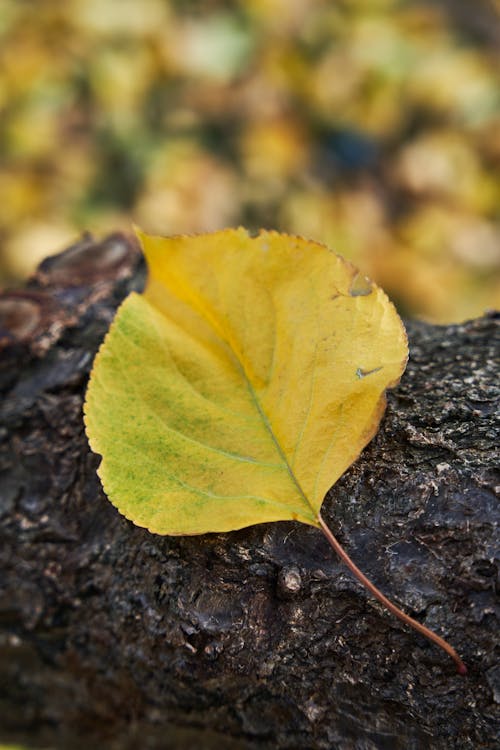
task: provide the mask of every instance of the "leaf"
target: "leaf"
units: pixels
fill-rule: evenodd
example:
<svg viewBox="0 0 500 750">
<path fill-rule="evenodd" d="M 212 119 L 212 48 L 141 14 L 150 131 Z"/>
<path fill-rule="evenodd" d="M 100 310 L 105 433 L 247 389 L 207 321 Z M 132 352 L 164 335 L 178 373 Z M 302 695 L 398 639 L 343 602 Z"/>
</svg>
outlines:
<svg viewBox="0 0 500 750">
<path fill-rule="evenodd" d="M 252 239 L 243 228 L 190 237 L 160 238 L 139 233 L 149 267 L 149 279 L 143 295 L 133 293 L 123 302 L 96 358 L 87 393 L 85 408 L 86 429 L 92 449 L 103 456 L 99 473 L 108 498 L 129 520 L 158 534 L 195 534 L 226 531 L 264 522 L 293 519 L 319 528 L 356 577 L 394 614 L 443 648 L 464 672 L 464 665 L 448 643 L 393 605 L 352 562 L 321 517 L 320 510 L 326 492 L 356 458 L 375 433 L 385 406 L 385 390 L 398 382 L 407 362 L 407 341 L 403 324 L 383 291 L 322 244 L 265 230 Z"/>
<path fill-rule="evenodd" d="M 140 235 L 151 274 L 144 295 L 131 294 L 120 308 L 95 363 L 87 395 L 86 424 L 92 449 L 104 456 L 99 473 L 110 500 L 129 520 L 158 534 L 190 534 L 230 530 L 262 522 L 292 519 L 318 526 L 317 515 L 326 492 L 354 460 L 375 432 L 385 405 L 384 390 L 398 382 L 407 358 L 406 335 L 399 316 L 382 291 L 359 275 L 355 268 L 320 244 L 267 231 L 252 239 L 242 228 L 193 237 L 160 238 Z"/>
</svg>

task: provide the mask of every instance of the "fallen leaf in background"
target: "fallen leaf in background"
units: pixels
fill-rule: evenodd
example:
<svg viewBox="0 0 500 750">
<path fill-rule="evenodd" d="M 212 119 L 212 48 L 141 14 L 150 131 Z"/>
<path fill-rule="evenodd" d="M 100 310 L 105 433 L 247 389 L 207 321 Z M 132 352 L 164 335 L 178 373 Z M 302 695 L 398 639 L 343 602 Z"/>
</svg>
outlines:
<svg viewBox="0 0 500 750">
<path fill-rule="evenodd" d="M 131 215 L 137 223 L 172 234 L 210 231 L 241 223 L 255 231 L 266 225 L 326 242 L 361 267 L 395 299 L 400 313 L 440 322 L 464 320 L 500 304 L 500 264 L 490 242 L 498 231 L 500 122 L 497 10 L 491 3 L 460 0 L 450 3 L 351 0 L 347 3 L 318 3 L 313 0 L 252 0 L 232 6 L 219 0 L 208 3 L 181 3 L 165 0 L 122 0 L 118 14 L 114 0 L 72 0 L 68 3 L 0 1 L 0 139 L 2 150 L 0 230 L 0 284 L 20 281 L 34 269 L 39 259 L 59 249 L 61 228 L 68 227 L 68 245 L 85 229 L 95 234 L 128 228 Z M 422 250 L 437 223 L 442 229 L 432 257 Z M 450 212 L 467 218 L 466 238 L 457 237 L 458 224 L 447 219 Z M 434 214 L 432 226 L 420 220 L 431 202 Z"/>
</svg>

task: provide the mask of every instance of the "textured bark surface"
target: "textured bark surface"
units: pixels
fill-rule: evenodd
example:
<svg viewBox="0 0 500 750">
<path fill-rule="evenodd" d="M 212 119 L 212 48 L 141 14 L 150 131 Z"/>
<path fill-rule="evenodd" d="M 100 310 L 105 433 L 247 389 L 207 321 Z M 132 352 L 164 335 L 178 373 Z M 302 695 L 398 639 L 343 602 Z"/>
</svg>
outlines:
<svg viewBox="0 0 500 750">
<path fill-rule="evenodd" d="M 88 237 L 64 254 L 46 261 L 26 290 L 0 296 L 0 566 L 0 741 L 20 741 L 31 747 L 113 750 L 324 748 L 397 748 L 495 748 L 500 696 L 500 670 L 495 655 L 499 615 L 495 600 L 498 572 L 494 460 L 497 362 L 499 353 L 498 322 L 493 314 L 462 325 L 443 327 L 409 323 L 411 359 L 400 386 L 389 394 L 388 409 L 378 435 L 328 495 L 322 513 L 359 566 L 397 603 L 452 642 L 469 666 L 469 676 L 461 678 L 445 654 L 387 614 L 355 581 L 335 557 L 319 531 L 291 523 L 267 524 L 228 534 L 172 538 L 155 536 L 123 519 L 104 497 L 95 473 L 99 459 L 89 452 L 82 424 L 82 402 L 91 362 L 121 298 L 144 283 L 144 269 L 135 245 L 118 234 L 97 245 Z"/>
</svg>

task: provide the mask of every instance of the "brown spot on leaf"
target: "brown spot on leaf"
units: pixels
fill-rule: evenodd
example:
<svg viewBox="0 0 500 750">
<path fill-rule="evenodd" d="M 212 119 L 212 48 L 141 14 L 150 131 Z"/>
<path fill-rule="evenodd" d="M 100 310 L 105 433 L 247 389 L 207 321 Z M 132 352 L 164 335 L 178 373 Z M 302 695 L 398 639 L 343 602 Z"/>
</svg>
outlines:
<svg viewBox="0 0 500 750">
<path fill-rule="evenodd" d="M 352 297 L 363 296 L 367 296 L 371 294 L 373 290 L 371 283 L 365 276 L 357 272 L 353 277 L 349 290 L 349 295 Z"/>
<path fill-rule="evenodd" d="M 379 366 L 370 370 L 362 370 L 364 369 L 358 367 L 356 371 L 356 376 L 360 379 L 361 379 L 377 372 L 381 370 L 383 366 Z"/>
</svg>

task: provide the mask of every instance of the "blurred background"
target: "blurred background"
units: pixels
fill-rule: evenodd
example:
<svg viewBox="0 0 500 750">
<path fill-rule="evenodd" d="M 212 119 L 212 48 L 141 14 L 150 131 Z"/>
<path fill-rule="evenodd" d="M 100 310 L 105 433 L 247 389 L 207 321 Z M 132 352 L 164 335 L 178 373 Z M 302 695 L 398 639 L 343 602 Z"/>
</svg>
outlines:
<svg viewBox="0 0 500 750">
<path fill-rule="evenodd" d="M 500 0 L 240 0 L 0 0 L 0 285 L 17 285 L 31 273 L 39 260 L 73 242 L 84 229 L 99 235 L 116 228 L 130 231 L 132 221 L 151 233 L 170 234 L 207 231 L 241 223 L 252 230 L 264 227 L 303 235 L 327 244 L 352 261 L 384 287 L 403 314 L 438 322 L 460 321 L 498 305 L 500 296 Z"/>
</svg>

